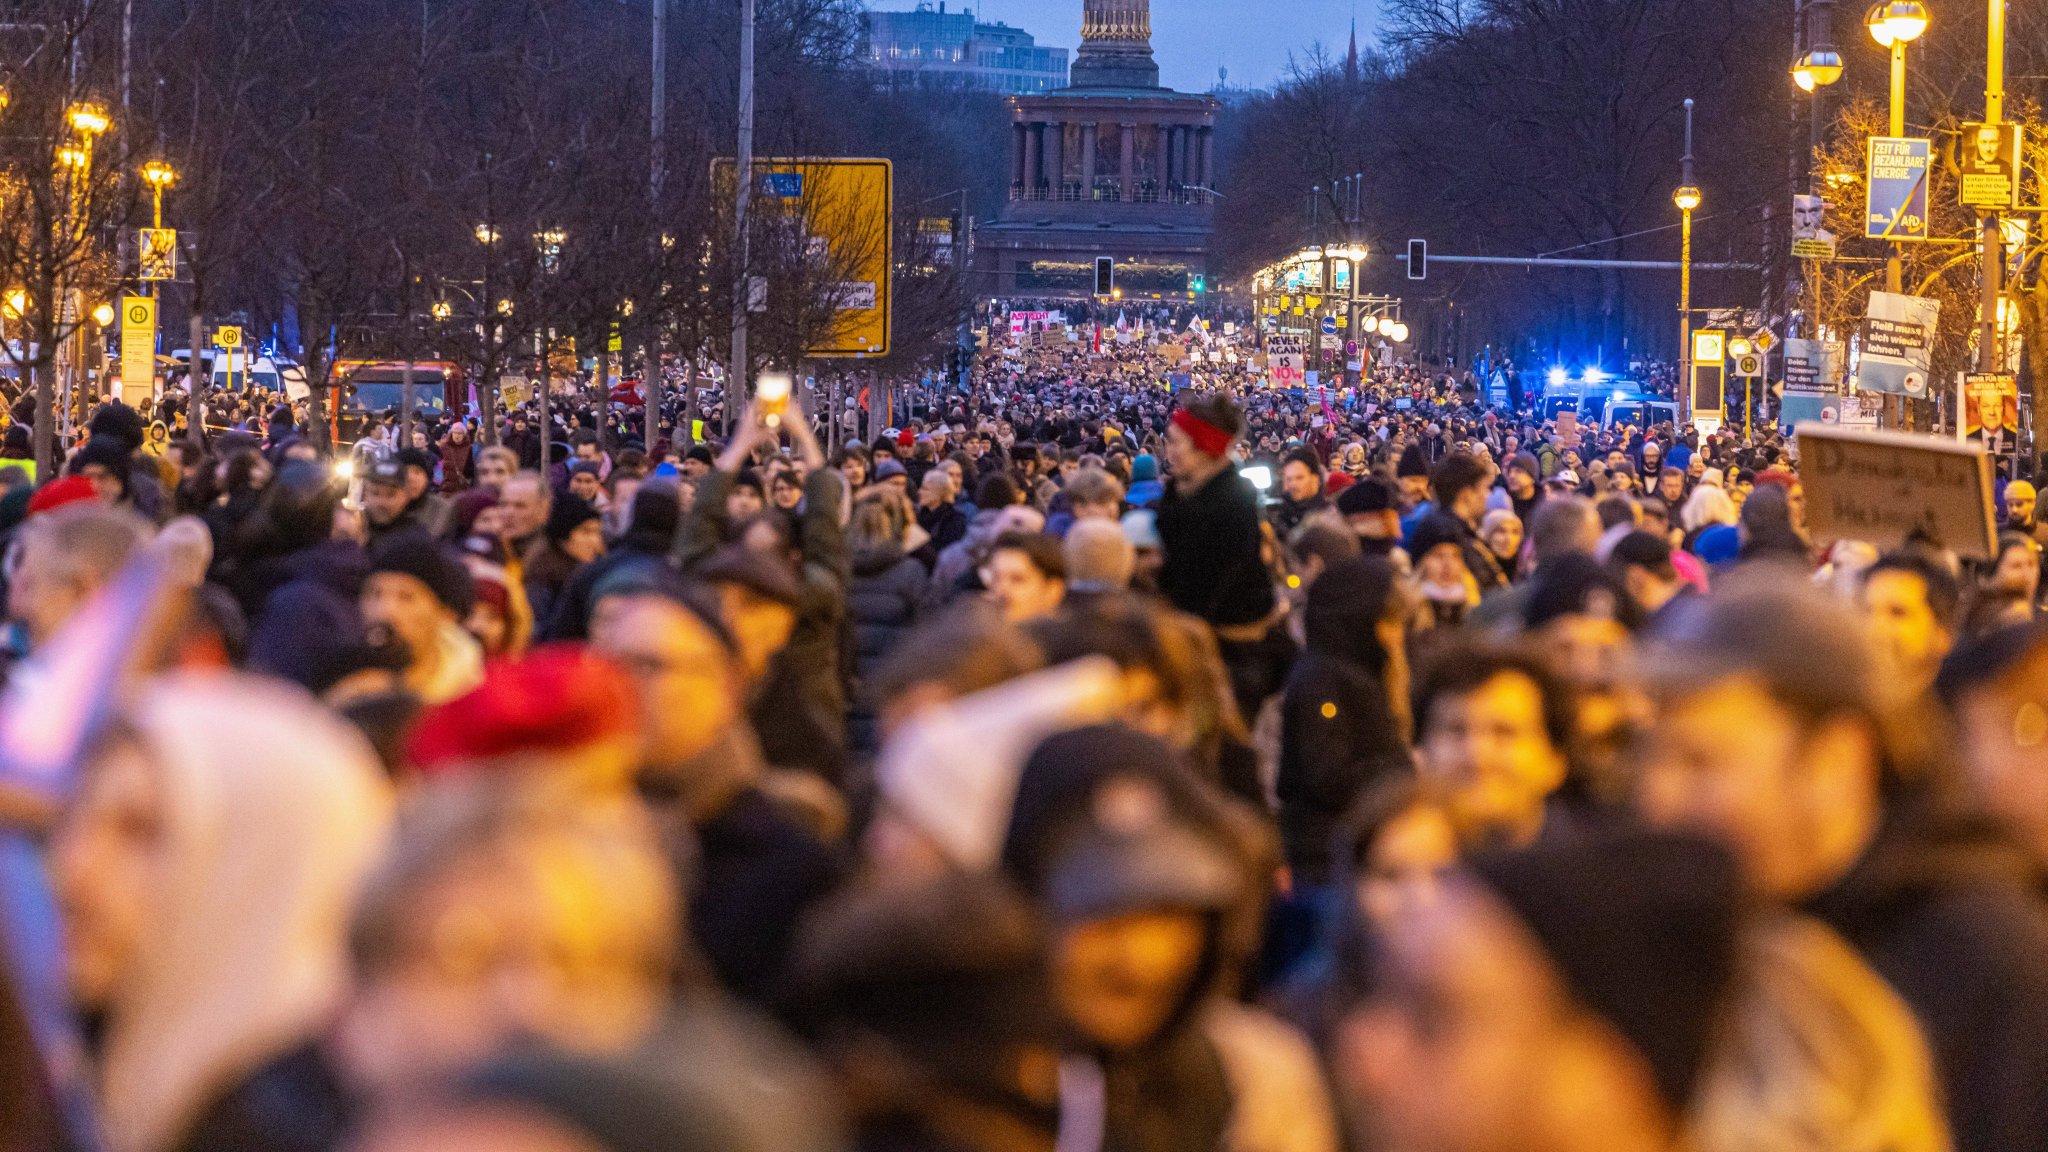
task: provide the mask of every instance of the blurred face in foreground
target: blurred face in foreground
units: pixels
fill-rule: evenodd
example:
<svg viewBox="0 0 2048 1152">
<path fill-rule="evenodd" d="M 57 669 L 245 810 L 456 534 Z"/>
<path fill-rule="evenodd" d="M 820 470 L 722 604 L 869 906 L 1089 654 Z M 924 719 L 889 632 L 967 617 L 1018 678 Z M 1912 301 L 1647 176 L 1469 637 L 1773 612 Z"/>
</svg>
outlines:
<svg viewBox="0 0 2048 1152">
<path fill-rule="evenodd" d="M 1603 1022 L 1579 1007 L 1526 929 L 1482 890 L 1462 880 L 1446 887 L 1441 899 L 1398 916 L 1383 931 L 1387 948 L 1375 994 L 1340 1024 L 1336 1055 L 1340 1093 L 1375 1145 L 1417 1152 L 1559 1152 L 1658 1148 L 1667 1122 L 1643 1060 Z"/>
<path fill-rule="evenodd" d="M 1007 620 L 1014 623 L 1048 615 L 1058 608 L 1064 597 L 1064 582 L 1041 572 L 1026 553 L 1012 548 L 1001 548 L 992 554 L 982 573 L 982 579 Z"/>
<path fill-rule="evenodd" d="M 731 656 L 715 635 L 688 610 L 659 595 L 604 598 L 593 614 L 590 639 L 594 648 L 616 660 L 633 676 L 640 690 L 647 766 L 656 769 L 684 763 L 711 746 L 733 721 L 740 707 L 737 686 L 730 672 Z"/>
<path fill-rule="evenodd" d="M 2005 674 L 1964 694 L 1957 706 L 1971 800 L 1976 808 L 2007 826 L 2032 853 L 2037 865 L 2048 866 L 2048 645 L 2039 645 Z"/>
<path fill-rule="evenodd" d="M 1115 1050 L 1134 1047 L 1156 1037 L 1186 1000 L 1190 983 L 1201 962 L 1207 931 L 1204 919 L 1196 913 L 1161 911 L 1135 913 L 1080 922 L 1062 929 L 1055 943 L 1053 971 L 1055 997 L 1068 1022 L 1092 1042 Z"/>
<path fill-rule="evenodd" d="M 1422 719 L 1421 774 L 1423 781 L 1442 792 L 1465 842 L 1527 844 L 1541 829 L 1545 799 L 1564 782 L 1567 767 L 1564 753 L 1552 743 L 1545 721 L 1542 690 L 1527 674 L 1504 669 L 1467 694 L 1441 696 Z"/>
<path fill-rule="evenodd" d="M 141 746 L 125 739 L 112 747 L 88 775 L 84 791 L 55 838 L 51 852 L 52 877 L 64 919 L 67 972 L 74 1005 L 83 1010 L 104 1009 L 127 978 L 147 939 L 153 893 L 162 880 L 164 803 L 157 774 Z"/>
<path fill-rule="evenodd" d="M 1934 614 L 1925 577 L 1913 572 L 1889 569 L 1872 573 L 1866 581 L 1861 598 L 1877 648 L 1900 685 L 1909 691 L 1930 685 L 1954 638 Z"/>
<path fill-rule="evenodd" d="M 1382 931 L 1399 919 L 1439 900 L 1444 879 L 1457 861 L 1456 834 L 1448 813 L 1431 803 L 1415 806 L 1391 819 L 1381 829 L 1366 853 L 1365 867 L 1358 880 L 1354 895 L 1367 923 Z"/>
<path fill-rule="evenodd" d="M 1755 680 L 1738 675 L 1663 702 L 1655 729 L 1646 743 L 1636 777 L 1637 808 L 1656 827 L 1686 829 L 1718 838 L 1736 852 L 1757 889 L 1772 900 L 1797 901 L 1820 892 L 1849 870 L 1874 835 L 1880 814 L 1876 746 L 1866 723 L 1846 717 L 1805 725 Z"/>
<path fill-rule="evenodd" d="M 450 859 L 408 883 L 393 899 L 374 945 L 364 949 L 356 994 L 337 1028 L 338 1049 L 353 1081 L 374 1094 L 430 1085 L 520 1043 L 538 1040 L 573 1052 L 617 1051 L 643 1035 L 665 1002 L 664 953 L 670 913 L 662 867 L 644 839 L 564 820 L 557 824 L 509 828 L 455 850 Z"/>
<path fill-rule="evenodd" d="M 375 572 L 366 579 L 360 597 L 360 607 L 366 623 L 385 625 L 417 657 L 437 644 L 440 626 L 450 615 L 428 586 L 416 577 L 396 572 Z"/>
</svg>

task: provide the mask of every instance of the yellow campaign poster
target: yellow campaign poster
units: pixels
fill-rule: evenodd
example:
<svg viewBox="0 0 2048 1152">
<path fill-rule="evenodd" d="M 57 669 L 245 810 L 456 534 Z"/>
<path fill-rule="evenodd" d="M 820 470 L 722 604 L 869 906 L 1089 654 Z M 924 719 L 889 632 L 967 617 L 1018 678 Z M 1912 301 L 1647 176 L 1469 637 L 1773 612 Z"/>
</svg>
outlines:
<svg viewBox="0 0 2048 1152">
<path fill-rule="evenodd" d="M 157 323 L 157 300 L 146 296 L 123 296 L 120 305 L 120 393 L 124 403 L 134 406 L 153 398 Z"/>
<path fill-rule="evenodd" d="M 887 355 L 891 338 L 893 243 L 893 166 L 890 160 L 877 158 L 766 158 L 753 161 L 750 210 L 762 228 L 784 230 L 786 242 L 769 246 L 772 250 L 801 254 L 802 269 L 756 267 L 768 276 L 769 299 L 776 299 L 781 276 L 794 274 L 830 293 L 831 319 L 809 340 L 806 355 L 820 357 L 866 357 Z M 714 186 L 731 190 L 735 164 L 723 157 L 714 163 Z"/>
</svg>

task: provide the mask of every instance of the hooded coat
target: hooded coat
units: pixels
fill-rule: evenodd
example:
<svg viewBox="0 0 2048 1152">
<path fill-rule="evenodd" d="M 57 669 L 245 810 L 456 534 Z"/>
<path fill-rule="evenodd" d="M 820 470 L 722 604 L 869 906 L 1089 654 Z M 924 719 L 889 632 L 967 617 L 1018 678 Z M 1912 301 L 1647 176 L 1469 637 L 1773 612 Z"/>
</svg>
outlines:
<svg viewBox="0 0 2048 1152">
<path fill-rule="evenodd" d="M 1411 767 L 1410 754 L 1393 716 L 1383 681 L 1387 657 L 1374 631 L 1394 588 L 1395 570 L 1384 557 L 1362 557 L 1338 562 L 1310 585 L 1304 618 L 1306 649 L 1293 667 L 1282 699 L 1282 733 L 1277 782 L 1282 840 L 1286 857 L 1298 883 L 1319 884 L 1329 881 L 1334 832 L 1358 796 L 1378 780 Z"/>
<path fill-rule="evenodd" d="M 257 1068 L 315 1036 L 340 1002 L 348 975 L 345 929 L 357 887 L 382 850 L 392 814 L 389 788 L 375 756 L 357 733 L 295 688 L 234 674 L 205 672 L 174 675 L 151 686 L 130 714 L 160 781 L 164 843 L 149 944 L 109 1006 L 99 1065 L 103 1125 L 111 1152 L 146 1152 L 219 1146 L 203 1136 L 217 1125 L 233 1126 L 239 1090 Z"/>
</svg>

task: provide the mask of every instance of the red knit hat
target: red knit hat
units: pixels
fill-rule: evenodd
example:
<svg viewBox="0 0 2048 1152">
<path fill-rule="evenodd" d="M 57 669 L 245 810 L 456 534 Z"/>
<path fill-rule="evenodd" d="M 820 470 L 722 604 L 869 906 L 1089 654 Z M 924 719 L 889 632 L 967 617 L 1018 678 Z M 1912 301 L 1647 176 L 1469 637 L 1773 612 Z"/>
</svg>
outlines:
<svg viewBox="0 0 2048 1152">
<path fill-rule="evenodd" d="M 85 476 L 70 476 L 46 484 L 36 491 L 30 500 L 27 514 L 31 516 L 56 509 L 69 504 L 98 499 L 98 492 L 93 482 Z"/>
<path fill-rule="evenodd" d="M 1355 482 L 1355 478 L 1346 472 L 1339 471 L 1330 474 L 1327 478 L 1324 485 L 1324 491 L 1327 496 L 1333 498 L 1348 488 Z"/>
<path fill-rule="evenodd" d="M 637 725 L 637 689 L 627 673 L 615 663 L 579 644 L 554 644 L 540 647 L 521 660 L 496 663 L 487 670 L 483 683 L 467 694 L 424 711 L 406 743 L 409 760 L 422 771 L 431 774 L 460 766 L 525 753 L 565 753 L 633 734 Z"/>
</svg>

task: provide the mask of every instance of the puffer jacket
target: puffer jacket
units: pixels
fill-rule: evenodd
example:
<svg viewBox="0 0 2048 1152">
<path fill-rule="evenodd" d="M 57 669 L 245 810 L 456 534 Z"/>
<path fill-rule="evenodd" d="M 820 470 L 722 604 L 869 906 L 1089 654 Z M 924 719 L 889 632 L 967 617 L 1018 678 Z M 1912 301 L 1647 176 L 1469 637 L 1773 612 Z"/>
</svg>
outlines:
<svg viewBox="0 0 2048 1152">
<path fill-rule="evenodd" d="M 925 566 L 905 553 L 900 544 L 859 551 L 852 556 L 847 608 L 854 649 L 847 695 L 850 744 L 857 756 L 873 752 L 875 740 L 874 703 L 866 693 L 866 683 L 896 645 L 916 624 L 929 589 Z"/>
</svg>

